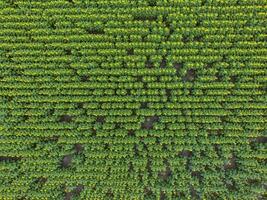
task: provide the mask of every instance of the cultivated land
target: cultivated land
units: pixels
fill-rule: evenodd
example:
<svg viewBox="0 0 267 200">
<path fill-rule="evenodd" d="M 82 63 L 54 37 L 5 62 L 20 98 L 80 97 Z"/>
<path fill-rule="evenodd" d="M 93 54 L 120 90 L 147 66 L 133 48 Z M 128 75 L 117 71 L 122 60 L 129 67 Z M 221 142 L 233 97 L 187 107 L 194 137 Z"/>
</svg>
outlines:
<svg viewBox="0 0 267 200">
<path fill-rule="evenodd" d="M 0 0 L 0 199 L 7 200 L 45 199 L 50 200 L 92 199 L 101 200 L 146 200 L 150 199 L 161 200 L 207 199 L 254 200 L 267 199 L 266 137 L 267 133 L 267 29 L 267 0 L 70 0 L 24 1 Z"/>
</svg>

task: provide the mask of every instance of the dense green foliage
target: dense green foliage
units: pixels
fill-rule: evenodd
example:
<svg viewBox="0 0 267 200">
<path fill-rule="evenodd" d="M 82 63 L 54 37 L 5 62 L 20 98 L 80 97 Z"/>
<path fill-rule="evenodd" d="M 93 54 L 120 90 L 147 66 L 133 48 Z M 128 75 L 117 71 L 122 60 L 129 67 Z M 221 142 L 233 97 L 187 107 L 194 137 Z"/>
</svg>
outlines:
<svg viewBox="0 0 267 200">
<path fill-rule="evenodd" d="M 267 47 L 267 0 L 261 0 L 49 0 L 17 0 L 0 0 L 0 187 L 0 199 L 19 199 L 54 200 L 66 199 L 126 200 L 213 199 L 252 200 L 267 198 L 266 138 L 267 134 Z"/>
</svg>

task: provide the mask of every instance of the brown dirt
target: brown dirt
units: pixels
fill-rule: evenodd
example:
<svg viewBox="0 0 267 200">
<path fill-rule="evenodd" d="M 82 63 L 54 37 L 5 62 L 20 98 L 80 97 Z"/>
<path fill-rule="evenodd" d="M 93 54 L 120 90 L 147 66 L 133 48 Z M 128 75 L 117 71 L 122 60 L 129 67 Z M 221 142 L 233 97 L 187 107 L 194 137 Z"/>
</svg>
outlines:
<svg viewBox="0 0 267 200">
<path fill-rule="evenodd" d="M 133 130 L 129 130 L 128 132 L 128 136 L 135 136 L 135 131 Z"/>
<path fill-rule="evenodd" d="M 229 162 L 224 165 L 224 170 L 228 170 L 235 169 L 237 166 L 236 160 L 235 156 L 232 156 L 229 161 Z"/>
<path fill-rule="evenodd" d="M 140 16 L 136 16 L 135 15 L 134 20 L 137 20 L 140 21 L 138 20 L 143 21 L 147 20 L 152 21 L 156 21 L 157 20 L 157 16 L 146 16 L 138 15 Z"/>
<path fill-rule="evenodd" d="M 194 199 L 200 199 L 199 195 L 198 195 L 196 190 L 195 189 L 191 184 L 190 186 L 190 194 L 193 200 Z"/>
<path fill-rule="evenodd" d="M 171 97 L 171 89 L 165 89 L 166 96 L 169 98 Z"/>
<path fill-rule="evenodd" d="M 139 108 L 143 109 L 147 108 L 148 103 L 146 102 L 142 102 L 141 105 L 141 107 Z"/>
<path fill-rule="evenodd" d="M 189 37 L 185 36 L 182 37 L 182 42 L 185 43 L 186 43 L 190 41 Z"/>
<path fill-rule="evenodd" d="M 74 188 L 73 193 L 78 196 L 79 194 L 80 196 L 80 194 L 84 189 L 84 185 L 80 184 Z"/>
<path fill-rule="evenodd" d="M 37 183 L 41 185 L 44 185 L 47 181 L 48 179 L 44 177 L 40 177 L 37 179 Z"/>
<path fill-rule="evenodd" d="M 143 82 L 143 80 L 142 76 L 136 76 L 137 83 L 138 82 Z"/>
<path fill-rule="evenodd" d="M 74 145 L 74 150 L 75 148 L 76 153 L 78 153 L 82 152 L 84 148 L 83 148 L 82 144 L 77 143 L 77 144 Z"/>
<path fill-rule="evenodd" d="M 70 167 L 72 160 L 72 156 L 71 155 L 68 155 L 64 156 L 64 157 L 62 161 L 62 167 L 66 168 L 69 167 Z"/>
<path fill-rule="evenodd" d="M 167 198 L 166 194 L 162 191 L 160 193 L 160 200 L 166 200 Z"/>
<path fill-rule="evenodd" d="M 72 53 L 71 49 L 66 49 L 65 52 L 66 55 L 71 55 Z"/>
<path fill-rule="evenodd" d="M 134 55 L 134 51 L 133 48 L 131 48 L 127 50 L 127 55 Z"/>
<path fill-rule="evenodd" d="M 88 81 L 88 77 L 89 78 L 87 75 L 83 75 L 80 77 L 82 82 L 84 82 Z"/>
<path fill-rule="evenodd" d="M 21 157 L 17 157 L 5 156 L 0 156 L 0 163 L 2 161 L 6 161 L 10 162 L 14 161 L 18 161 L 22 159 Z"/>
<path fill-rule="evenodd" d="M 215 62 L 209 62 L 211 63 L 207 63 L 207 68 L 212 68 L 214 66 Z"/>
<path fill-rule="evenodd" d="M 152 164 L 150 159 L 148 159 L 147 162 L 146 168 L 149 175 L 150 177 L 152 175 L 152 171 L 151 166 Z"/>
<path fill-rule="evenodd" d="M 166 170 L 159 172 L 158 176 L 161 181 L 166 182 L 167 182 L 170 177 L 171 177 L 172 173 L 171 169 L 168 167 L 167 166 Z"/>
<path fill-rule="evenodd" d="M 84 103 L 80 102 L 78 103 L 77 104 L 77 108 L 82 109 L 84 105 Z"/>
<path fill-rule="evenodd" d="M 73 196 L 72 192 L 66 192 L 65 195 L 64 200 L 71 200 Z"/>
<path fill-rule="evenodd" d="M 220 155 L 220 146 L 221 145 L 217 144 L 212 145 L 214 146 L 214 149 L 217 155 Z"/>
<path fill-rule="evenodd" d="M 237 81 L 237 76 L 235 75 L 231 76 L 230 75 L 230 79 L 232 83 L 236 83 Z"/>
<path fill-rule="evenodd" d="M 251 141 L 249 142 L 260 143 L 267 143 L 267 137 L 263 136 L 259 136 L 261 137 L 257 137 L 249 140 Z"/>
<path fill-rule="evenodd" d="M 139 154 L 138 148 L 136 143 L 135 145 L 134 143 L 134 148 L 133 146 L 135 155 L 136 156 L 140 155 Z"/>
<path fill-rule="evenodd" d="M 111 199 L 115 198 L 114 197 L 114 195 L 111 189 L 110 189 L 106 192 L 106 196 Z"/>
<path fill-rule="evenodd" d="M 220 72 L 217 72 L 215 76 L 216 76 L 216 78 L 218 81 L 222 81 L 223 79 L 222 73 L 221 75 Z"/>
<path fill-rule="evenodd" d="M 184 150 L 182 151 L 178 154 L 182 157 L 187 157 L 185 158 L 192 157 L 193 153 L 191 151 L 187 150 Z"/>
<path fill-rule="evenodd" d="M 128 172 L 132 172 L 133 170 L 133 166 L 132 162 L 129 162 L 128 168 Z"/>
<path fill-rule="evenodd" d="M 236 186 L 234 181 L 226 181 L 224 182 L 226 187 L 229 191 L 236 191 Z"/>
<path fill-rule="evenodd" d="M 105 122 L 105 117 L 103 116 L 99 116 L 96 118 L 96 122 L 103 123 Z"/>
<path fill-rule="evenodd" d="M 200 182 L 202 182 L 203 178 L 203 175 L 202 177 L 201 172 L 197 171 L 192 171 L 191 174 L 192 177 L 196 177 L 199 181 Z"/>
<path fill-rule="evenodd" d="M 142 128 L 145 129 L 152 129 L 153 127 L 153 123 L 158 122 L 159 121 L 159 117 L 157 116 L 151 116 L 146 118 L 144 123 L 142 124 Z"/>
<path fill-rule="evenodd" d="M 55 109 L 53 108 L 48 110 L 48 115 L 53 115 L 55 111 Z"/>
<path fill-rule="evenodd" d="M 105 34 L 104 30 L 102 29 L 91 29 L 93 30 L 88 29 L 85 31 L 89 34 L 100 35 Z"/>
<path fill-rule="evenodd" d="M 174 67 L 176 70 L 180 70 L 183 66 L 183 63 L 180 63 L 176 62 L 175 64 L 174 62 Z"/>
<path fill-rule="evenodd" d="M 153 193 L 150 188 L 146 186 L 144 189 L 144 194 L 148 196 L 153 195 Z"/>
<path fill-rule="evenodd" d="M 149 58 L 148 57 L 145 64 L 147 68 L 153 68 L 153 65 Z"/>
<path fill-rule="evenodd" d="M 163 58 L 160 65 L 160 68 L 166 68 L 167 64 L 166 58 Z"/>
<path fill-rule="evenodd" d="M 204 38 L 202 36 L 198 35 L 199 36 L 195 36 L 194 39 L 195 41 L 199 42 Z"/>
<path fill-rule="evenodd" d="M 59 120 L 61 122 L 63 122 L 68 123 L 72 121 L 72 117 L 69 115 L 62 115 Z"/>
<path fill-rule="evenodd" d="M 194 81 L 196 77 L 196 70 L 194 69 L 189 69 L 186 74 L 184 78 L 185 81 Z"/>
</svg>

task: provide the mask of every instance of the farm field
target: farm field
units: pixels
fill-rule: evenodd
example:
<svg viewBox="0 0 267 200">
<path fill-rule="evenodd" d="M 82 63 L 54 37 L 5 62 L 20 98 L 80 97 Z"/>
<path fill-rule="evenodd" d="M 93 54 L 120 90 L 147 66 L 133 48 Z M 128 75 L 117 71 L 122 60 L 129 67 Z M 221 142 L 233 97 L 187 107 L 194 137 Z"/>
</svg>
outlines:
<svg viewBox="0 0 267 200">
<path fill-rule="evenodd" d="M 0 200 L 177 200 L 267 200 L 267 30 L 267 0 L 42 0 L 0 0 Z"/>
</svg>

